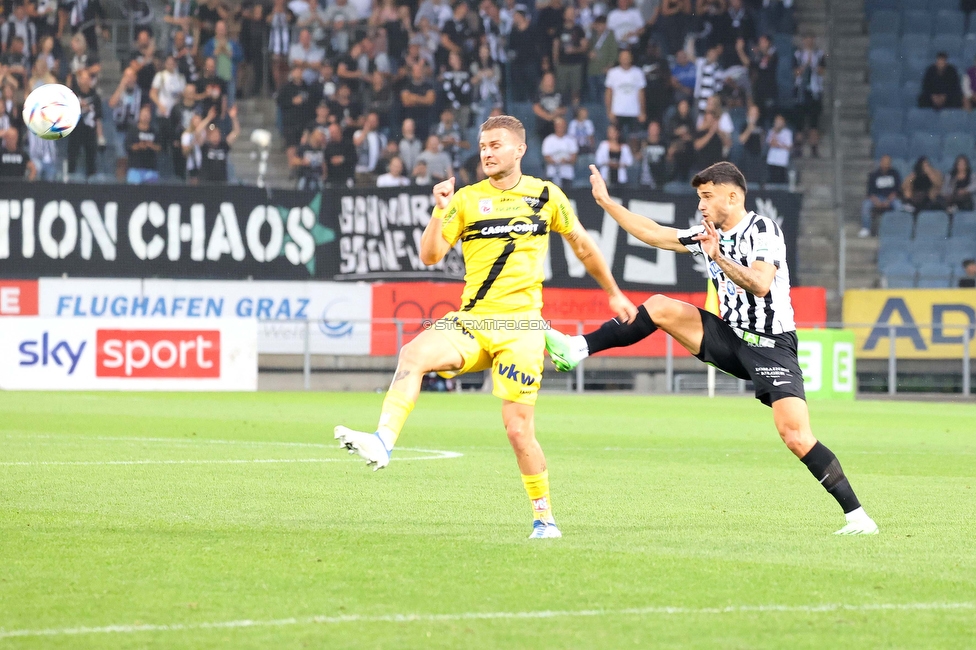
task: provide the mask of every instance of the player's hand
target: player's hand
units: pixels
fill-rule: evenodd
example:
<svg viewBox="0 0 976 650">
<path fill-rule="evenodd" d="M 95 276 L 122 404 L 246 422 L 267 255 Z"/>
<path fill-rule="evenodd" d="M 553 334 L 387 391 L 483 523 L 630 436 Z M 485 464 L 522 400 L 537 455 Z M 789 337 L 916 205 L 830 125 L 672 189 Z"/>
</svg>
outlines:
<svg viewBox="0 0 976 650">
<path fill-rule="evenodd" d="M 717 260 L 721 253 L 719 243 L 719 236 L 717 230 L 711 222 L 703 219 L 702 224 L 704 228 L 704 232 L 694 236 L 693 239 L 701 244 L 703 252 L 712 260 Z"/>
<path fill-rule="evenodd" d="M 589 167 L 591 174 L 589 179 L 591 184 L 592 192 L 593 197 L 598 205 L 602 205 L 610 201 L 609 193 L 605 182 L 601 175 L 599 170 L 594 164 L 590 164 Z"/>
<path fill-rule="evenodd" d="M 634 305 L 623 293 L 618 290 L 610 296 L 609 301 L 610 308 L 616 315 L 619 322 L 628 323 L 633 322 L 637 314 L 637 309 Z"/>
<path fill-rule="evenodd" d="M 455 178 L 453 176 L 439 183 L 434 186 L 433 191 L 437 207 L 443 210 L 447 208 L 454 194 L 455 182 Z"/>
</svg>

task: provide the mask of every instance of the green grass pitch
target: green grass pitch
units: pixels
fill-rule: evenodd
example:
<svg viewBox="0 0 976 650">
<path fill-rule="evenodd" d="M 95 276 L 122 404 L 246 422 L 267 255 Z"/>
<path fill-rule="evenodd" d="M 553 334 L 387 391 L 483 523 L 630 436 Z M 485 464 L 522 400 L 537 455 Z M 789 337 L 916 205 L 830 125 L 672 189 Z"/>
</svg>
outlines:
<svg viewBox="0 0 976 650">
<path fill-rule="evenodd" d="M 399 460 L 377 474 L 333 446 L 332 425 L 372 427 L 383 396 L 374 394 L 0 394 L 0 648 L 381 648 L 858 647 L 976 647 L 976 409 L 970 404 L 868 402 L 812 404 L 814 431 L 837 453 L 862 501 L 882 528 L 877 537 L 838 538 L 831 533 L 844 523 L 839 508 L 777 438 L 768 409 L 747 398 L 542 395 L 536 428 L 549 462 L 555 513 L 565 535 L 561 540 L 528 540 L 531 514 L 494 397 L 424 394 L 400 441 Z"/>
</svg>

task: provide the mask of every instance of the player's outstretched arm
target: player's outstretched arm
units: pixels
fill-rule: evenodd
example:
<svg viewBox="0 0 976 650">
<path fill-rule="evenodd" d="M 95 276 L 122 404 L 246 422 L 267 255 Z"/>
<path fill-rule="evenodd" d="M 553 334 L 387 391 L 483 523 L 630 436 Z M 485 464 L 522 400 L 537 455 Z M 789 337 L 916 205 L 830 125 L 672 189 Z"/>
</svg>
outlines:
<svg viewBox="0 0 976 650">
<path fill-rule="evenodd" d="M 704 231 L 693 238 L 700 244 L 704 253 L 711 259 L 717 263 L 729 280 L 746 291 L 760 298 L 764 297 L 768 294 L 777 271 L 776 266 L 767 262 L 756 260 L 749 266 L 745 266 L 723 255 L 719 243 L 719 235 L 713 224 L 707 220 L 703 220 Z"/>
<path fill-rule="evenodd" d="M 452 247 L 451 243 L 446 240 L 443 233 L 443 219 L 454 195 L 455 177 L 452 177 L 435 185 L 433 189 L 433 193 L 435 200 L 435 208 L 431 218 L 421 237 L 420 254 L 420 259 L 422 263 L 429 266 L 438 263 Z"/>
<path fill-rule="evenodd" d="M 577 220 L 572 231 L 562 235 L 572 248 L 575 255 L 583 264 L 587 271 L 607 293 L 610 308 L 617 316 L 618 320 L 624 323 L 631 323 L 636 316 L 637 310 L 630 300 L 621 292 L 599 248 L 581 224 Z"/>
<path fill-rule="evenodd" d="M 676 229 L 662 226 L 650 219 L 633 213 L 611 199 L 605 182 L 596 166 L 590 164 L 592 194 L 597 204 L 602 208 L 626 231 L 648 245 L 662 249 L 685 253 L 690 251 L 679 241 Z"/>
</svg>

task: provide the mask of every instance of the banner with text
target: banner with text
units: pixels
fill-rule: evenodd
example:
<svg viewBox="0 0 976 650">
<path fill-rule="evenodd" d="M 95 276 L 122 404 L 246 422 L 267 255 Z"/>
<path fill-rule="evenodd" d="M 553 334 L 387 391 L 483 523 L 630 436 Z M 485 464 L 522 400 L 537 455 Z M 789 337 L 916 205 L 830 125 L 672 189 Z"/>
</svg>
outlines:
<svg viewBox="0 0 976 650">
<path fill-rule="evenodd" d="M 48 317 L 105 319 L 128 317 L 156 319 L 258 319 L 258 352 L 263 353 L 302 353 L 305 349 L 306 320 L 308 325 L 309 350 L 314 354 L 370 354 L 371 287 L 363 283 L 258 281 L 222 281 L 54 278 L 43 278 L 38 282 L 40 289 L 39 315 Z"/>
<path fill-rule="evenodd" d="M 199 187 L 121 186 L 32 183 L 7 183 L 0 204 L 0 276 L 27 279 L 45 276 L 299 280 L 462 280 L 465 272 L 459 245 L 432 267 L 420 263 L 420 238 L 433 206 L 428 188 L 353 190 L 317 193 L 244 187 Z M 691 256 L 653 249 L 622 231 L 614 220 L 597 207 L 587 189 L 568 192 L 582 223 L 594 237 L 622 289 L 683 292 L 700 290 L 705 268 Z M 695 194 L 668 194 L 638 190 L 617 191 L 617 198 L 631 210 L 670 227 L 685 228 L 700 221 Z M 801 196 L 785 192 L 752 192 L 747 195 L 747 207 L 775 220 L 783 227 L 794 284 L 797 280 L 796 245 Z M 553 240 L 545 266 L 548 285 L 569 288 L 597 288 L 565 242 Z"/>
<path fill-rule="evenodd" d="M 55 318 L 26 317 L 0 320 L 0 390 L 217 390 L 252 391 L 257 390 L 257 323 L 252 319 L 168 319 L 94 319 L 81 321 Z"/>
<path fill-rule="evenodd" d="M 849 290 L 844 294 L 843 315 L 845 327 L 855 332 L 857 357 L 865 359 L 886 359 L 890 356 L 891 335 L 894 335 L 896 357 L 903 359 L 962 359 L 964 329 L 969 326 L 970 354 L 976 354 L 976 343 L 972 328 L 976 327 L 976 291 L 969 289 L 881 289 L 875 290 Z"/>
</svg>

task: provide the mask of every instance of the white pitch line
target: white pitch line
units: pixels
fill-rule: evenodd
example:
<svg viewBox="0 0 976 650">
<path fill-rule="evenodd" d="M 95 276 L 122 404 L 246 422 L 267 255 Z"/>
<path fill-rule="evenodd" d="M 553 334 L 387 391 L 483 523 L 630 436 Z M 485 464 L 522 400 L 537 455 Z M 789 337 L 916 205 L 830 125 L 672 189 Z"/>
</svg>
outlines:
<svg viewBox="0 0 976 650">
<path fill-rule="evenodd" d="M 158 459 L 99 461 L 8 461 L 0 462 L 0 466 L 87 466 L 136 465 L 202 465 L 225 464 L 258 464 L 303 463 L 353 462 L 363 462 L 357 458 L 308 458 L 305 459 Z M 432 454 L 428 456 L 405 458 L 394 457 L 390 460 L 402 462 L 415 461 L 423 461 L 458 458 L 464 455 L 460 453 L 441 450 L 431 450 L 411 448 L 401 448 L 400 451 Z"/>
<path fill-rule="evenodd" d="M 161 624 L 115 625 L 100 627 L 83 627 L 40 629 L 0 630 L 0 638 L 44 637 L 97 634 L 124 634 L 144 632 L 165 632 L 323 624 L 443 622 L 475 620 L 519 620 L 616 616 L 679 615 L 708 615 L 764 613 L 808 613 L 914 611 L 943 611 L 976 609 L 976 602 L 936 603 L 888 603 L 853 605 L 847 604 L 797 605 L 754 605 L 696 608 L 660 606 L 618 609 L 554 610 L 511 612 L 471 612 L 448 614 L 421 614 L 314 616 L 259 620 L 248 619 L 218 622 Z"/>
</svg>

